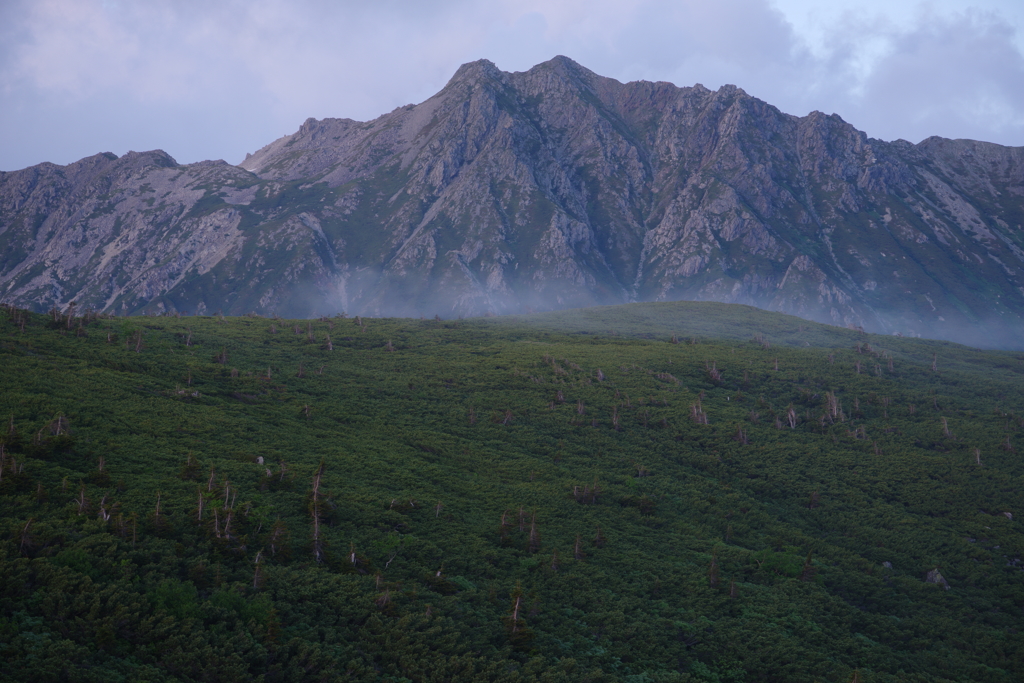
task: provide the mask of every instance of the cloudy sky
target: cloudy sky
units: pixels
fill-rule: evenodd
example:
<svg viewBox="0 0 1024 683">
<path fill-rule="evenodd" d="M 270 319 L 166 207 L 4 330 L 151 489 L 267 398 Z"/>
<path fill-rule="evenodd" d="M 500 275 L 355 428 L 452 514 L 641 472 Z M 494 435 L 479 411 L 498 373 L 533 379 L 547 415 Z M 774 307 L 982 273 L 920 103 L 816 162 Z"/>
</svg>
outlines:
<svg viewBox="0 0 1024 683">
<path fill-rule="evenodd" d="M 377 0 L 371 3 L 351 0 L 1 0 L 0 5 L 0 170 L 9 171 L 45 161 L 64 164 L 101 151 L 164 149 L 180 162 L 222 158 L 236 164 L 249 152 L 295 130 L 308 117 L 344 117 L 367 120 L 405 104 L 422 101 L 440 89 L 461 63 L 486 57 L 506 71 L 522 71 L 557 54 L 567 55 L 594 71 L 623 81 L 645 79 L 716 88 L 730 82 L 790 113 L 834 112 L 875 138 L 919 141 L 931 135 L 980 139 L 1016 146 L 1024 146 L 1024 3 L 1019 0 L 830 0 L 436 0 Z"/>
</svg>

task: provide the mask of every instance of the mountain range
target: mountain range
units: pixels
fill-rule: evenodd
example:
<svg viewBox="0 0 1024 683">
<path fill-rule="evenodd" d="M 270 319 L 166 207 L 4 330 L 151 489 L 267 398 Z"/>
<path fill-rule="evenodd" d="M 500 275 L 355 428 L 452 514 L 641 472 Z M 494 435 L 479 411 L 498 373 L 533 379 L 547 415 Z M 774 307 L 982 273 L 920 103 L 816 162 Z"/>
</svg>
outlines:
<svg viewBox="0 0 1024 683">
<path fill-rule="evenodd" d="M 234 166 L 219 160 L 182 165 L 162 151 L 97 154 L 66 166 L 47 163 L 0 175 L 0 300 L 41 311 L 74 303 L 118 314 L 178 312 L 310 316 L 341 312 L 377 316 L 479 316 L 645 301 L 704 300 L 740 303 L 867 331 L 941 338 L 983 346 L 1024 347 L 1024 148 L 934 137 L 915 143 L 872 139 L 836 115 L 791 116 L 729 84 L 715 91 L 660 82 L 621 82 L 595 74 L 564 56 L 520 72 L 503 72 L 485 59 L 462 66 L 441 91 L 421 104 L 403 106 L 370 122 L 308 119 L 297 132 L 273 142 Z"/>
</svg>

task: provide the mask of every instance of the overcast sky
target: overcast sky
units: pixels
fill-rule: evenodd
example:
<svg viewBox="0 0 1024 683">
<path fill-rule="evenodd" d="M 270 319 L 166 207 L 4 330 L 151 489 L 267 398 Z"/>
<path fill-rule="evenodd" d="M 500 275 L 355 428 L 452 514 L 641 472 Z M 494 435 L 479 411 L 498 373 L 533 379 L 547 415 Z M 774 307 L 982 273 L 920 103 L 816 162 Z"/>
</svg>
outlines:
<svg viewBox="0 0 1024 683">
<path fill-rule="evenodd" d="M 560 53 L 597 72 L 624 81 L 643 79 L 717 88 L 729 82 L 793 115 L 817 110 L 838 114 L 873 137 L 917 142 L 931 135 L 979 139 L 1015 146 L 1024 146 L 1024 3 L 1019 0 L 936 0 L 921 3 L 896 0 L 627 0 L 375 0 L 0 0 L 0 170 L 8 171 L 47 161 L 64 164 L 98 152 L 163 149 L 182 162 L 221 158 L 232 163 L 277 138 L 295 131 L 307 117 L 346 117 L 366 121 L 404 104 L 421 102 L 439 90 L 462 63 L 486 57 L 506 71 L 523 71 Z"/>
</svg>

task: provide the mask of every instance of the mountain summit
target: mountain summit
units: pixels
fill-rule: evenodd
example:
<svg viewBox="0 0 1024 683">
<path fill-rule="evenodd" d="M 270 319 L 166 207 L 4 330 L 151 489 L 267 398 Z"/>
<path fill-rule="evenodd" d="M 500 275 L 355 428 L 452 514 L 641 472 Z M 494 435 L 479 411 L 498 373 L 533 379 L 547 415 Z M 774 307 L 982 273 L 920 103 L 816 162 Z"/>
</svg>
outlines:
<svg viewBox="0 0 1024 683">
<path fill-rule="evenodd" d="M 120 313 L 173 310 L 275 313 L 297 317 L 340 311 L 372 315 L 483 315 L 639 301 L 704 300 L 734 302 L 873 331 L 938 337 L 982 345 L 1021 346 L 1024 312 L 1024 149 L 973 141 L 930 138 L 916 145 L 871 139 L 835 115 L 790 116 L 730 85 L 716 91 L 661 82 L 623 83 L 597 75 L 563 56 L 521 72 L 507 74 L 485 59 L 462 66 L 441 91 L 421 104 L 401 107 L 370 122 L 308 119 L 296 133 L 273 142 L 234 166 L 219 161 L 180 165 L 163 152 L 96 155 L 64 167 L 46 164 L 0 175 L 0 299 L 39 310 L 75 302 Z"/>
</svg>

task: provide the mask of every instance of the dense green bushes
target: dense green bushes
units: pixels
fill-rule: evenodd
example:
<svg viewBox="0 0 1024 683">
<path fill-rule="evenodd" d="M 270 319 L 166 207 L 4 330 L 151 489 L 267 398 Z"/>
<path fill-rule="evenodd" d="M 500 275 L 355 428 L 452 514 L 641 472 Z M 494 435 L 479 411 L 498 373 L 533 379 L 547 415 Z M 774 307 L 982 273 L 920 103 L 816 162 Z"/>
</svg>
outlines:
<svg viewBox="0 0 1024 683">
<path fill-rule="evenodd" d="M 463 321 L 152 318 L 66 320 L 7 310 L 0 331 L 4 467 L 0 480 L 0 639 L 5 675 L 15 680 L 402 680 L 845 681 L 949 680 L 1012 681 L 1024 676 L 1024 538 L 1019 529 L 1024 468 L 1015 443 L 1023 423 L 1020 357 L 928 341 L 882 338 L 724 305 L 663 304 L 507 319 Z M 924 579 L 938 567 L 950 590 Z"/>
</svg>

